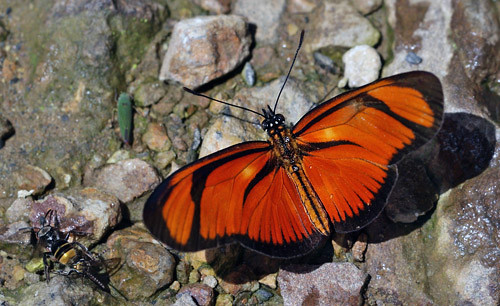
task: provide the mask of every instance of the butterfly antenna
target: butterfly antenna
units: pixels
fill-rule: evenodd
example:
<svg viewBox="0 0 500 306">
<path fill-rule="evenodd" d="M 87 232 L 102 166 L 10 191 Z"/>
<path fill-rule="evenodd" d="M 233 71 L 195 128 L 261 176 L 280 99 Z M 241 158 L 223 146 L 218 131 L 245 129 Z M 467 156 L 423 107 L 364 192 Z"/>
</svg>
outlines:
<svg viewBox="0 0 500 306">
<path fill-rule="evenodd" d="M 260 116 L 265 117 L 264 115 L 258 112 L 251 109 L 233 104 L 223 101 L 219 100 L 203 94 L 193 91 L 193 90 L 186 87 L 183 87 L 184 90 L 194 95 L 206 98 L 213 101 L 227 105 L 233 107 L 245 110 L 253 113 Z"/>
<path fill-rule="evenodd" d="M 286 77 L 284 82 L 280 90 L 278 95 L 274 106 L 273 113 L 275 113 L 278 102 L 281 94 L 289 77 L 295 62 L 302 44 L 304 36 L 304 30 L 302 30 L 300 36 L 299 44 L 296 50 L 293 60 Z"/>
</svg>

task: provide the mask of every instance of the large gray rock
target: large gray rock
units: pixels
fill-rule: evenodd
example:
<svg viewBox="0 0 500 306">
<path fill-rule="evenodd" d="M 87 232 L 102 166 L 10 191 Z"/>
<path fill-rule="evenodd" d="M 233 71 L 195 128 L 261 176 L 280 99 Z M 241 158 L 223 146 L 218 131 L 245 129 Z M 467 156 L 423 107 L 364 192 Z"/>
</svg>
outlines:
<svg viewBox="0 0 500 306">
<path fill-rule="evenodd" d="M 242 17 L 231 15 L 221 15 L 219 16 L 202 16 L 180 21 L 175 25 L 167 52 L 164 58 L 159 77 L 160 80 L 177 81 L 188 87 L 195 88 L 207 83 L 231 71 L 239 65 L 248 57 L 251 38 L 246 22 Z"/>
</svg>

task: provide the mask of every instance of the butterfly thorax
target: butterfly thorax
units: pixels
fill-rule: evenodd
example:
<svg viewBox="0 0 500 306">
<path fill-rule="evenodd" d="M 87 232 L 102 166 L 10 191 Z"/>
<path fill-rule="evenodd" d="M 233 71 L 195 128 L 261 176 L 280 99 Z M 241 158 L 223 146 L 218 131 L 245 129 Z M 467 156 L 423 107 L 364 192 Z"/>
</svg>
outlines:
<svg viewBox="0 0 500 306">
<path fill-rule="evenodd" d="M 300 151 L 294 138 L 292 137 L 290 129 L 286 126 L 283 115 L 277 114 L 270 120 L 266 119 L 262 124 L 269 136 L 269 141 L 273 144 L 273 148 L 274 155 L 277 159 L 279 164 L 289 172 L 294 172 L 299 171 L 300 163 Z"/>
</svg>

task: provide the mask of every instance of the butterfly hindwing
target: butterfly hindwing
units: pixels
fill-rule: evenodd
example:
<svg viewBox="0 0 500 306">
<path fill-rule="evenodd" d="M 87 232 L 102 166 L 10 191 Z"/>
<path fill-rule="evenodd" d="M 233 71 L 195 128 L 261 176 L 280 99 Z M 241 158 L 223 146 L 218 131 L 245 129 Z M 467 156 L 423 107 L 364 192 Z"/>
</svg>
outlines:
<svg viewBox="0 0 500 306">
<path fill-rule="evenodd" d="M 397 163 L 404 155 L 425 143 L 437 132 L 441 124 L 443 111 L 443 97 L 440 81 L 430 73 L 417 71 L 386 78 L 336 97 L 318 106 L 303 117 L 295 126 L 292 131 L 304 153 L 303 161 L 306 174 L 329 215 L 336 231 L 345 232 L 357 230 L 372 221 L 383 209 L 397 177 L 397 171 L 393 164 Z"/>
</svg>

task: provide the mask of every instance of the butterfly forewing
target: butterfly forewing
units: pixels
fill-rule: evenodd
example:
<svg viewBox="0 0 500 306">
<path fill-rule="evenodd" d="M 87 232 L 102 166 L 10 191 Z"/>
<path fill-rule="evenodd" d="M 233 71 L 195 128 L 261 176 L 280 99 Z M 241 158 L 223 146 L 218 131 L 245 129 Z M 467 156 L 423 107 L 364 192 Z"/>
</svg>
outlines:
<svg viewBox="0 0 500 306">
<path fill-rule="evenodd" d="M 371 222 L 383 209 L 397 176 L 396 168 L 389 166 L 396 163 L 407 153 L 417 148 L 429 140 L 441 126 L 443 102 L 441 84 L 434 75 L 424 72 L 409 72 L 384 79 L 336 97 L 320 105 L 304 116 L 293 129 L 293 133 L 305 154 L 303 158 L 305 172 L 334 224 L 336 231 L 345 232 L 356 230 Z"/>
<path fill-rule="evenodd" d="M 238 241 L 257 251 L 274 256 L 284 256 L 291 247 L 304 253 L 313 248 L 320 240 L 320 235 L 309 221 L 296 189 L 290 179 L 278 165 L 271 155 L 270 143 L 265 142 L 247 142 L 219 151 L 181 169 L 165 180 L 153 193 L 146 203 L 144 211 L 144 221 L 149 230 L 157 237 L 168 245 L 182 251 L 194 251 L 223 245 L 234 241 Z"/>
</svg>

